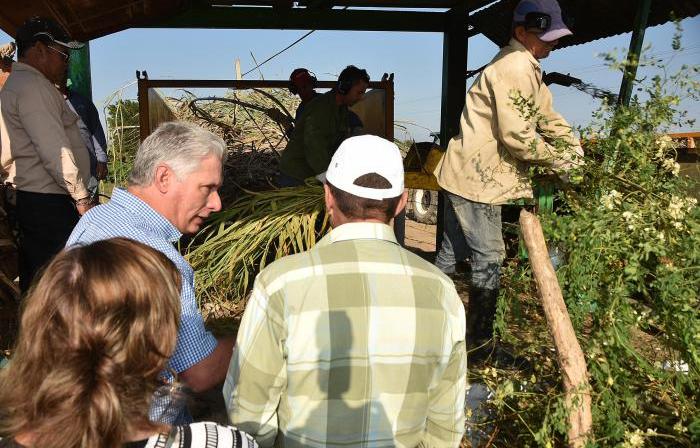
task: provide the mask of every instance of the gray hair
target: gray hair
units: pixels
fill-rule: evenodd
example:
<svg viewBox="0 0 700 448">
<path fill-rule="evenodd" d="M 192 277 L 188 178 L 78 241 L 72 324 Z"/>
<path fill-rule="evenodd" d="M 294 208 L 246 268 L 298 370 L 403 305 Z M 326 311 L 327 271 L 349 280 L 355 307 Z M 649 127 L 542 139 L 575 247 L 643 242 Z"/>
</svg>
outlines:
<svg viewBox="0 0 700 448">
<path fill-rule="evenodd" d="M 222 138 L 203 128 L 187 122 L 178 121 L 163 123 L 142 142 L 137 152 L 129 178 L 129 185 L 145 186 L 149 185 L 154 181 L 155 169 L 159 164 L 166 164 L 173 170 L 177 178 L 181 180 L 199 167 L 201 160 L 211 154 L 217 156 L 224 163 L 227 155 L 226 146 Z"/>
</svg>

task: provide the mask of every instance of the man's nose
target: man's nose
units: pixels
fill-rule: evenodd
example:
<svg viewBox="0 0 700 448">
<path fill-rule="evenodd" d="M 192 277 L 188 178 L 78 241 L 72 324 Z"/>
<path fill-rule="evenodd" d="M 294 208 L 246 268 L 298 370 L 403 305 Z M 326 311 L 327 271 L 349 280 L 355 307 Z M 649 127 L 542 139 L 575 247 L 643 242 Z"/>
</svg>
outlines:
<svg viewBox="0 0 700 448">
<path fill-rule="evenodd" d="M 210 195 L 207 207 L 216 212 L 220 211 L 222 207 L 222 203 L 218 191 L 215 191 Z"/>
</svg>

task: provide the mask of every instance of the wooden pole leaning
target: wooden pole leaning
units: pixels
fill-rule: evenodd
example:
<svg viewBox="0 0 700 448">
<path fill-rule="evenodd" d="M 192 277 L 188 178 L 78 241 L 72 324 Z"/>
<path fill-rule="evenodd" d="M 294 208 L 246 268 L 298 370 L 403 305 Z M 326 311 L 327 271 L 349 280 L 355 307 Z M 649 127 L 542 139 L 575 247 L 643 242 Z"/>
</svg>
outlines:
<svg viewBox="0 0 700 448">
<path fill-rule="evenodd" d="M 574 448 L 584 447 L 592 427 L 591 400 L 587 368 L 583 352 L 577 339 L 569 316 L 555 272 L 550 260 L 540 222 L 534 214 L 522 209 L 519 221 L 534 276 L 545 313 L 550 332 L 554 340 L 558 361 L 562 373 L 566 404 L 569 412 L 568 446 Z"/>
</svg>

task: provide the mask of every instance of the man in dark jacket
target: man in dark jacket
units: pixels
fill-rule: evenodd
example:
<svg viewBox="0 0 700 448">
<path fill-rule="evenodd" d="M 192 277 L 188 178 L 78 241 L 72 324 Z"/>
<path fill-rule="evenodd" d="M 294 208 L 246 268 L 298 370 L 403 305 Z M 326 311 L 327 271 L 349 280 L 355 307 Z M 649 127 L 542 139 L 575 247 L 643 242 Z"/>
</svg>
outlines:
<svg viewBox="0 0 700 448">
<path fill-rule="evenodd" d="M 277 181 L 280 187 L 301 185 L 306 178 L 320 174 L 326 170 L 333 154 L 341 142 L 351 135 L 351 114 L 348 108 L 361 100 L 369 85 L 369 76 L 366 71 L 350 65 L 341 72 L 336 87 L 310 101 L 297 121 L 295 129 L 280 161 L 280 175 Z"/>
<path fill-rule="evenodd" d="M 66 100 L 67 106 L 79 116 L 78 125 L 80 132 L 82 138 L 88 151 L 90 159 L 90 170 L 91 178 L 89 182 L 89 188 L 93 194 L 96 193 L 98 181 L 106 179 L 107 173 L 107 143 L 105 134 L 96 107 L 92 101 L 68 86 L 67 73 L 66 74 L 66 79 L 57 86 Z"/>
</svg>

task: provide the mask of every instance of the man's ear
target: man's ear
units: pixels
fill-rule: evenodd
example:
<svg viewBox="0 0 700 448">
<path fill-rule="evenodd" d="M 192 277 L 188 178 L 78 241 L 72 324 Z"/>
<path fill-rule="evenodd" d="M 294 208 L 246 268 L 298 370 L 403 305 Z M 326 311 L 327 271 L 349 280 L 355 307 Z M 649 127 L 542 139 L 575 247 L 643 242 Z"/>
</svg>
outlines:
<svg viewBox="0 0 700 448">
<path fill-rule="evenodd" d="M 329 217 L 332 217 L 333 211 L 335 207 L 335 201 L 330 189 L 328 185 L 324 183 L 323 188 L 324 186 L 324 197 L 326 210 Z"/>
<path fill-rule="evenodd" d="M 394 217 L 398 216 L 404 209 L 406 206 L 408 199 L 408 190 L 404 190 L 403 195 L 402 193 L 401 198 L 398 203 L 394 212 Z"/>
<path fill-rule="evenodd" d="M 164 164 L 161 164 L 156 167 L 155 171 L 154 180 L 154 184 L 159 192 L 162 194 L 166 194 L 170 189 L 171 185 L 174 180 L 174 174 L 172 170 L 169 166 Z"/>
<path fill-rule="evenodd" d="M 525 42 L 527 31 L 524 25 L 519 24 L 514 26 L 513 30 L 512 35 L 515 39 L 521 43 Z"/>
</svg>

